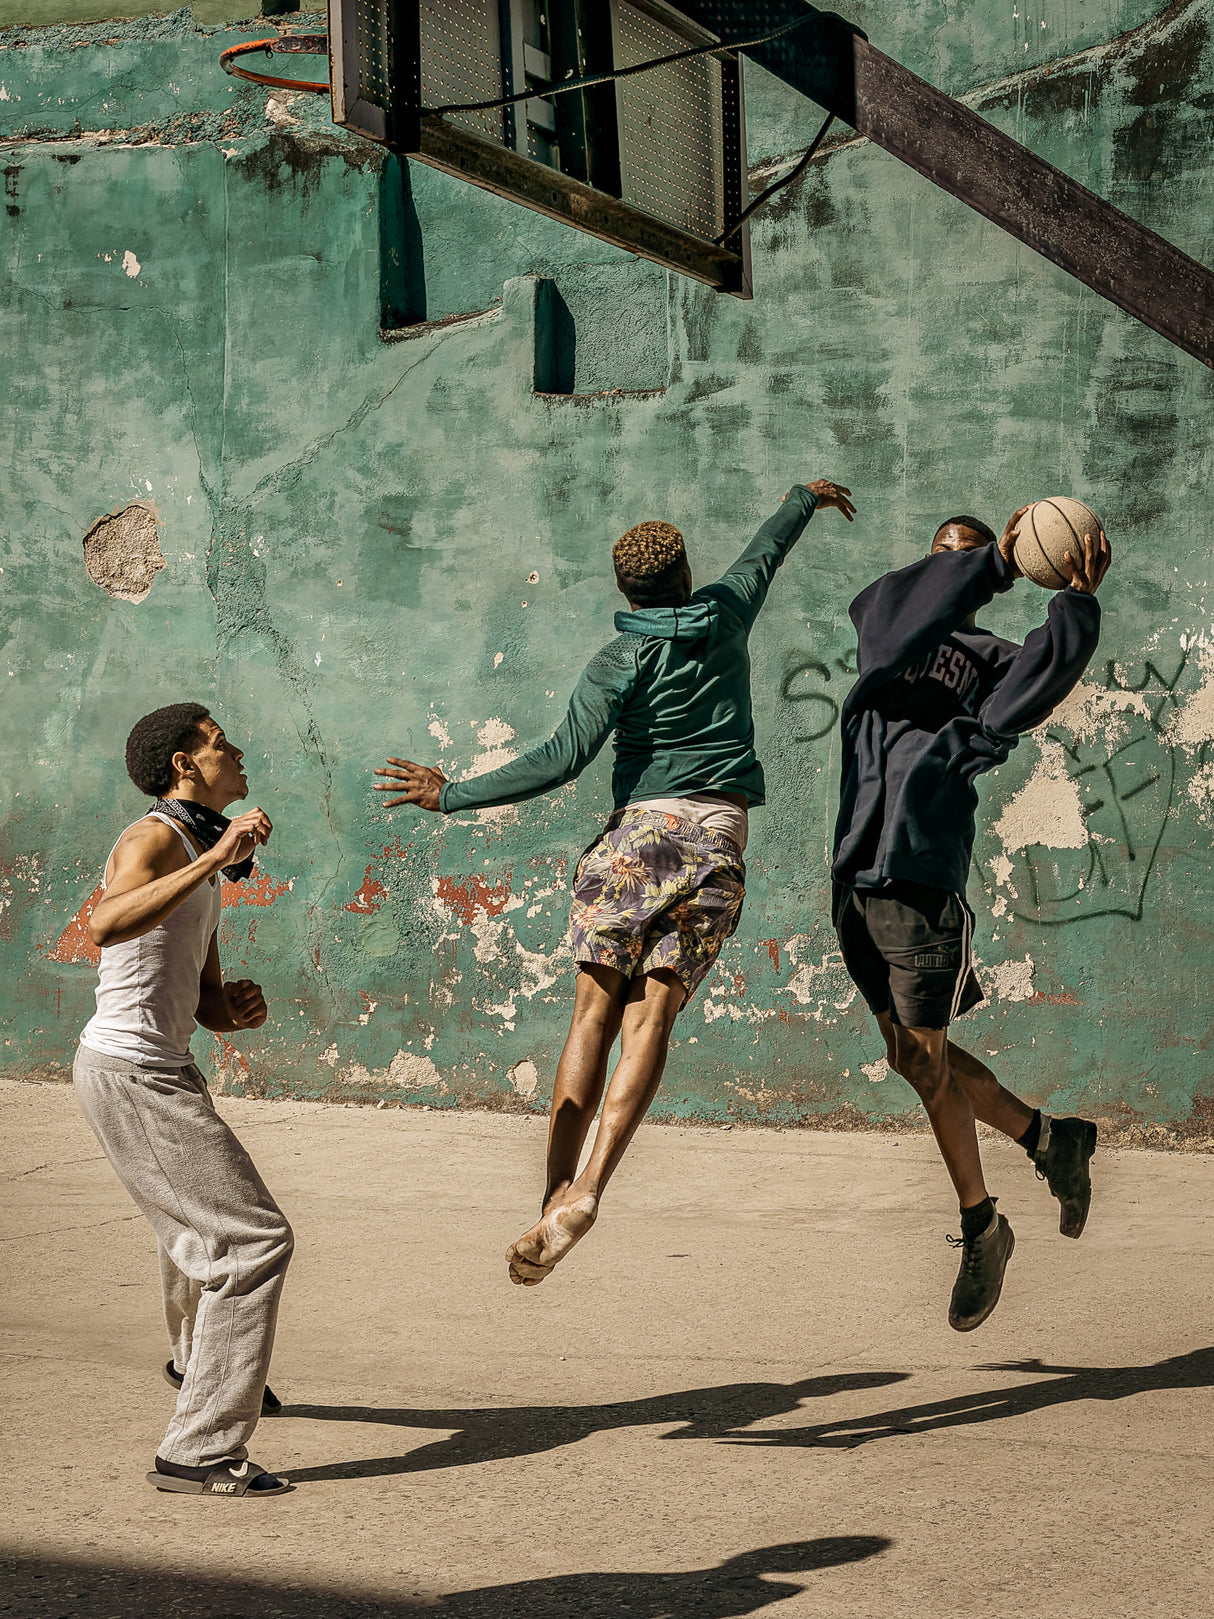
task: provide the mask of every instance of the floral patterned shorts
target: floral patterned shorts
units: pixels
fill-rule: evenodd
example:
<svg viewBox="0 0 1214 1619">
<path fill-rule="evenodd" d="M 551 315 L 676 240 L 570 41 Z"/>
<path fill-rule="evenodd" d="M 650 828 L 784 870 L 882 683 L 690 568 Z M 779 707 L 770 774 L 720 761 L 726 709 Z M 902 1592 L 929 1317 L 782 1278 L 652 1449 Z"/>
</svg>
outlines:
<svg viewBox="0 0 1214 1619">
<path fill-rule="evenodd" d="M 745 868 L 739 849 L 729 838 L 659 811 L 628 807 L 613 814 L 604 831 L 583 854 L 574 877 L 571 925 L 575 961 L 610 966 L 630 978 L 662 967 L 673 971 L 685 986 L 687 1000 L 709 972 L 726 940 L 736 929 L 744 899 Z"/>
</svg>

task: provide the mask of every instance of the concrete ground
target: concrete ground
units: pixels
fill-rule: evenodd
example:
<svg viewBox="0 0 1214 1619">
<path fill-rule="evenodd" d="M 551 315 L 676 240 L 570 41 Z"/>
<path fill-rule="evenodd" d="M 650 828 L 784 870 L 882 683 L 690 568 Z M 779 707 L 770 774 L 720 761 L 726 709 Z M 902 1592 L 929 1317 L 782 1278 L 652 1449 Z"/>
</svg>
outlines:
<svg viewBox="0 0 1214 1619">
<path fill-rule="evenodd" d="M 1210 1318 L 1214 1162 L 1205 1157 L 1102 1151 L 1092 1222 L 1078 1245 L 1057 1236 L 1055 1207 L 1020 1151 L 989 1144 L 988 1172 L 1019 1237 L 1000 1309 L 975 1335 L 957 1336 L 944 1319 L 956 1258 L 942 1238 L 958 1221 L 929 1138 L 671 1127 L 645 1127 L 611 1189 L 599 1226 L 556 1275 L 534 1290 L 509 1285 L 502 1252 L 533 1216 L 545 1128 L 537 1118 L 219 1100 L 295 1224 L 299 1244 L 284 1300 L 272 1379 L 287 1409 L 259 1428 L 252 1454 L 297 1483 L 288 1496 L 237 1502 L 156 1494 L 142 1481 L 170 1411 L 151 1231 L 125 1198 L 63 1086 L 0 1084 L 3 1184 L 5 1463 L 0 1491 L 0 1613 L 41 1618 L 342 1619 L 433 1611 L 450 1619 L 721 1618 L 777 1609 L 783 1618 L 913 1615 L 918 1619 L 1139 1619 L 1210 1612 L 1213 1328 Z"/>
</svg>

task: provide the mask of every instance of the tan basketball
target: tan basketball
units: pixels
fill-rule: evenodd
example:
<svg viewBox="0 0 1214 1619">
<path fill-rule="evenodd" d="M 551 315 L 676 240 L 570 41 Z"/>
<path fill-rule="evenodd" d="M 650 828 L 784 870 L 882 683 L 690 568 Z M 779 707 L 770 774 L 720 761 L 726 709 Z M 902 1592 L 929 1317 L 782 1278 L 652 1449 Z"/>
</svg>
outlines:
<svg viewBox="0 0 1214 1619">
<path fill-rule="evenodd" d="M 1103 525 L 1089 507 L 1069 497 L 1058 496 L 1034 502 L 1020 520 L 1015 547 L 1015 562 L 1026 576 L 1048 589 L 1061 589 L 1071 582 L 1064 558 L 1067 551 L 1078 565 L 1084 558 L 1084 537 L 1089 534 L 1096 543 Z"/>
</svg>

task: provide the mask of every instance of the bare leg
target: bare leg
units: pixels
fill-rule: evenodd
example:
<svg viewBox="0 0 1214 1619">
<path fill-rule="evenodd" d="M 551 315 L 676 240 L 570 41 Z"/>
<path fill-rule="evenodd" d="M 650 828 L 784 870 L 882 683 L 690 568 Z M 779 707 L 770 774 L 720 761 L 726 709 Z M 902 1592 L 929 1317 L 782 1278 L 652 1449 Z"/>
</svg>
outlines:
<svg viewBox="0 0 1214 1619">
<path fill-rule="evenodd" d="M 621 1024 L 622 1046 L 620 1059 L 611 1078 L 591 1156 L 584 1170 L 558 1194 L 551 1195 L 540 1221 L 512 1245 L 507 1254 L 512 1281 L 525 1285 L 537 1285 L 594 1224 L 600 1196 L 659 1089 L 675 1017 L 685 998 L 684 986 L 674 973 L 661 968 L 634 980 L 623 1009 Z M 554 1161 L 550 1153 L 550 1180 Z"/>
<path fill-rule="evenodd" d="M 947 1044 L 948 1063 L 952 1074 L 965 1090 L 976 1118 L 1016 1141 L 1025 1133 L 1033 1119 L 1033 1110 L 999 1083 L 994 1073 L 978 1059 L 949 1040 Z M 897 1070 L 897 1027 L 888 1013 L 876 1014 L 878 1024 L 885 1040 L 887 1060 L 891 1068 Z"/>
<path fill-rule="evenodd" d="M 966 1089 L 952 1070 L 949 1059 L 950 1044 L 945 1029 L 904 1028 L 895 1024 L 895 1070 L 906 1078 L 921 1098 L 962 1208 L 970 1208 L 982 1202 L 987 1196 L 979 1154 L 974 1111 Z"/>
<path fill-rule="evenodd" d="M 1028 1129 L 1033 1119 L 1033 1110 L 1001 1084 L 991 1070 L 978 1059 L 950 1041 L 948 1047 L 950 1068 L 968 1095 L 976 1117 L 1015 1141 Z"/>
<path fill-rule="evenodd" d="M 602 1098 L 610 1050 L 620 1030 L 628 981 L 621 972 L 604 966 L 582 964 L 576 978 L 574 1009 L 570 1029 L 557 1070 L 552 1101 L 547 1154 L 547 1177 L 542 1210 L 567 1190 L 577 1171 L 577 1165 L 587 1135 Z"/>
</svg>

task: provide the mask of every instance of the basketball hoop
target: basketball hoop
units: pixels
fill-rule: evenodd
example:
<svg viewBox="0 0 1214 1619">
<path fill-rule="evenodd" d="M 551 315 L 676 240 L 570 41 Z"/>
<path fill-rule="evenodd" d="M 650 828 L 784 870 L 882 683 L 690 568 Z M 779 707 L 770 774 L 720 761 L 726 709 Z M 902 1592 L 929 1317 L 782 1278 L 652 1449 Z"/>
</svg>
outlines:
<svg viewBox="0 0 1214 1619">
<path fill-rule="evenodd" d="M 330 81 L 307 81 L 273 76 L 235 65 L 235 58 L 254 52 L 328 55 L 328 37 L 322 34 L 281 35 L 236 45 L 228 48 L 221 53 L 219 60 L 221 67 L 229 74 L 260 85 L 304 92 L 329 94 Z"/>
</svg>

